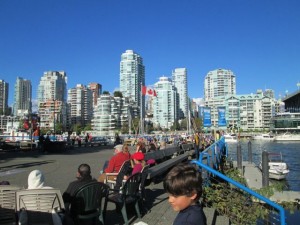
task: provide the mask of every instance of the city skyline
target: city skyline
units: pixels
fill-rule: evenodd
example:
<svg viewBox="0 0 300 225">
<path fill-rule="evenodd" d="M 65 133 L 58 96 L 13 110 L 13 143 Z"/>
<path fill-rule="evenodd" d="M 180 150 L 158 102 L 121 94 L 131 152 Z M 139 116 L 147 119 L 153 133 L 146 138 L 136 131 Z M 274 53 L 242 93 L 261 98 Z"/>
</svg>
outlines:
<svg viewBox="0 0 300 225">
<path fill-rule="evenodd" d="M 0 38 L 0 78 L 9 84 L 9 107 L 13 104 L 13 88 L 18 76 L 32 81 L 33 99 L 37 99 L 37 87 L 41 76 L 47 71 L 65 71 L 68 78 L 67 89 L 73 88 L 78 84 L 88 85 L 91 81 L 102 84 L 103 89 L 112 92 L 119 87 L 120 63 L 122 53 L 130 49 L 139 54 L 144 59 L 146 85 L 152 85 L 157 82 L 161 76 L 171 77 L 175 68 L 187 68 L 188 94 L 190 98 L 200 98 L 204 96 L 204 78 L 208 72 L 219 68 L 231 70 L 236 76 L 237 94 L 255 93 L 257 89 L 273 89 L 276 97 L 285 95 L 287 90 L 290 94 L 298 89 L 296 85 L 300 80 L 298 69 L 300 55 L 300 18 L 299 13 L 300 3 L 294 0 L 286 2 L 278 1 L 226 1 L 217 0 L 206 2 L 192 0 L 187 2 L 161 1 L 154 0 L 150 2 L 133 0 L 129 2 L 103 1 L 76 2 L 72 1 L 50 1 L 38 2 L 31 0 L 22 2 L 14 0 L 3 0 L 0 4 L 0 27 L 3 32 Z"/>
</svg>

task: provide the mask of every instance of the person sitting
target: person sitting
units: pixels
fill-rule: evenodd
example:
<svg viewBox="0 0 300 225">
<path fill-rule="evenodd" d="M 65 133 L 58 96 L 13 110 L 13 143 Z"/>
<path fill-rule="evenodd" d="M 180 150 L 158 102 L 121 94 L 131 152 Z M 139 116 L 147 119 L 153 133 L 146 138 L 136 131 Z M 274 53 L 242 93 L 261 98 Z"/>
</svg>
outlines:
<svg viewBox="0 0 300 225">
<path fill-rule="evenodd" d="M 28 177 L 28 190 L 37 189 L 52 189 L 52 187 L 46 186 L 45 185 L 45 179 L 43 173 L 39 170 L 35 170 L 31 171 Z M 28 223 L 28 218 L 26 210 L 20 210 L 20 212 L 18 212 L 18 224 L 21 225 L 27 225 Z M 63 223 L 61 218 L 57 212 L 52 212 L 52 221 L 54 225 L 62 225 L 62 223 Z"/>
<path fill-rule="evenodd" d="M 126 144 L 124 145 L 117 145 L 114 147 L 114 151 L 115 151 L 114 155 L 105 165 L 107 164 L 107 168 L 106 166 L 104 166 L 103 173 L 99 176 L 98 181 L 100 182 L 104 182 L 106 178 L 106 173 L 118 173 L 121 167 L 125 161 L 130 160 L 131 156 L 131 155 L 129 152 L 128 146 Z M 113 181 L 116 177 L 117 176 L 112 176 L 108 179 L 113 179 Z"/>
<path fill-rule="evenodd" d="M 96 181 L 96 179 L 93 179 L 91 175 L 91 170 L 89 165 L 87 164 L 81 164 L 78 168 L 76 175 L 76 180 L 70 183 L 67 188 L 62 197 L 65 204 L 66 212 L 68 215 L 69 213 L 71 217 L 74 215 L 76 215 L 76 213 L 75 209 L 72 209 L 72 203 L 75 199 L 75 193 L 84 185 L 88 183 Z"/>
<path fill-rule="evenodd" d="M 168 193 L 169 197 L 169 202 L 175 211 L 179 212 L 174 220 L 173 225 L 187 225 L 185 224 L 194 225 L 206 225 L 206 217 L 200 204 L 199 200 L 202 194 L 202 181 L 201 172 L 198 171 L 195 165 L 188 163 L 181 163 L 176 166 L 172 168 L 165 178 L 163 182 L 164 189 Z"/>
<path fill-rule="evenodd" d="M 137 152 L 133 154 L 131 158 L 131 166 L 132 170 L 130 175 L 133 175 L 137 173 L 142 172 L 143 169 L 146 164 L 146 162 L 144 160 L 144 154 L 141 152 Z M 126 173 L 124 177 L 125 181 L 128 177 L 128 173 Z"/>
<path fill-rule="evenodd" d="M 34 170 L 32 171 L 31 171 L 28 177 L 28 188 L 26 189 L 50 189 L 53 187 L 45 186 L 45 179 L 43 173 L 39 170 Z"/>
<path fill-rule="evenodd" d="M 144 142 L 140 141 L 139 141 L 136 146 L 136 152 L 139 152 L 146 153 L 146 150 Z"/>
</svg>

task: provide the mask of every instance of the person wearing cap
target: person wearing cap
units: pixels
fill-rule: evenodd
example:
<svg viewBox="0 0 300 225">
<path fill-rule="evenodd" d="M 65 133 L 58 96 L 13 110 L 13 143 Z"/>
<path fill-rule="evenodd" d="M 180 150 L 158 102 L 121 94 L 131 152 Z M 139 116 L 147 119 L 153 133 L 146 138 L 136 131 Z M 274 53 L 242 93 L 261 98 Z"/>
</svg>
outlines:
<svg viewBox="0 0 300 225">
<path fill-rule="evenodd" d="M 116 145 L 114 148 L 114 154 L 109 161 L 107 167 L 105 168 L 103 173 L 99 176 L 98 181 L 103 183 L 106 178 L 106 173 L 118 173 L 120 169 L 124 162 L 131 159 L 131 155 L 129 152 L 128 146 L 126 144 L 124 145 L 119 144 L 121 145 Z"/>
<path fill-rule="evenodd" d="M 133 164 L 132 166 L 133 170 L 132 171 L 132 175 L 133 175 L 142 171 L 143 167 L 145 166 L 144 155 L 142 152 L 137 152 L 132 155 L 132 160 Z"/>
</svg>

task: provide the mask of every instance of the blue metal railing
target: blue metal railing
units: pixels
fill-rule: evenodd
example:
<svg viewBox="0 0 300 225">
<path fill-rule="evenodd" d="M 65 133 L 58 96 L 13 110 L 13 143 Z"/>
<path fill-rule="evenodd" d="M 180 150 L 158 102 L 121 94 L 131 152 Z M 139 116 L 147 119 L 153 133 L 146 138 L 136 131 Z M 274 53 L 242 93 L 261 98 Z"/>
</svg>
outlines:
<svg viewBox="0 0 300 225">
<path fill-rule="evenodd" d="M 201 167 L 203 169 L 204 169 L 209 173 L 222 179 L 244 191 L 271 206 L 279 211 L 280 219 L 280 223 L 281 225 L 285 225 L 285 212 L 283 207 L 277 204 L 265 197 L 252 190 L 219 172 L 213 168 L 218 168 L 222 159 L 223 156 L 228 156 L 228 147 L 225 141 L 224 137 L 221 138 L 221 139 L 213 144 L 207 148 L 202 152 L 201 152 L 198 160 L 193 160 L 192 163 L 194 163 Z M 206 162 L 206 164 L 204 163 L 202 162 Z"/>
</svg>

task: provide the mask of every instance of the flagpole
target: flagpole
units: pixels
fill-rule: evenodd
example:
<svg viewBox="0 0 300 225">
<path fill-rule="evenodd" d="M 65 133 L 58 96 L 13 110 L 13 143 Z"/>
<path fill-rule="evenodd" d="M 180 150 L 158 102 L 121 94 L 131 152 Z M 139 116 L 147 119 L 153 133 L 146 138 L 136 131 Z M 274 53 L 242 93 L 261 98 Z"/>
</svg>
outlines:
<svg viewBox="0 0 300 225">
<path fill-rule="evenodd" d="M 142 83 L 141 81 L 140 95 L 141 99 L 140 97 L 140 135 L 142 135 L 144 131 L 143 130 L 143 109 L 142 104 L 143 100 L 142 102 L 143 97 L 142 88 L 143 88 Z"/>
</svg>

